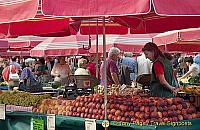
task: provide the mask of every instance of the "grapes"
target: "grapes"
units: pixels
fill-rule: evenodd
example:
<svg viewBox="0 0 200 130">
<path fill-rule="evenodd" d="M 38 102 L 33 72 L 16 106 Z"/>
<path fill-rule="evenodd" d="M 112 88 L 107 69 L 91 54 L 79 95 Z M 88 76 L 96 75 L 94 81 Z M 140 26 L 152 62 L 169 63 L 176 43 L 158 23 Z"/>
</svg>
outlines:
<svg viewBox="0 0 200 130">
<path fill-rule="evenodd" d="M 30 93 L 26 92 L 16 91 L 7 91 L 9 92 L 4 92 L 1 94 L 0 95 L 0 104 L 15 105 L 20 106 L 24 106 L 26 107 L 31 106 L 35 106 L 39 103 L 44 99 L 51 98 L 51 96 L 47 94 L 41 95 L 34 95 Z"/>
</svg>

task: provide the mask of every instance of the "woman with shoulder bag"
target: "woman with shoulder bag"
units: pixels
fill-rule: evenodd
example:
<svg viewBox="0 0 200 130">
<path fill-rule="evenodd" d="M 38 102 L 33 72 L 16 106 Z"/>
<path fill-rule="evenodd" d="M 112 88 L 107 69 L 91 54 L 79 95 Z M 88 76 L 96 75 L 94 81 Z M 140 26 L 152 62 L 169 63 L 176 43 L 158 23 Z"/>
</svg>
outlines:
<svg viewBox="0 0 200 130">
<path fill-rule="evenodd" d="M 25 60 L 25 65 L 26 67 L 22 70 L 20 80 L 20 84 L 19 89 L 25 91 L 33 92 L 40 91 L 40 87 L 41 87 L 39 84 L 39 83 L 36 79 L 32 71 L 33 66 L 34 68 L 35 60 L 33 59 L 29 58 Z"/>
<path fill-rule="evenodd" d="M 152 68 L 151 83 L 150 88 L 151 96 L 164 97 L 174 97 L 174 95 L 176 95 L 179 90 L 177 84 L 175 84 L 175 80 L 176 80 L 173 73 L 173 69 L 169 60 L 164 56 L 155 43 L 149 42 L 150 43 L 146 43 L 142 50 L 147 58 L 151 60 L 153 63 Z"/>
<path fill-rule="evenodd" d="M 2 76 L 4 80 L 4 81 L 8 83 L 8 88 L 9 90 L 13 90 L 14 87 L 18 89 L 19 85 L 19 78 L 18 71 L 14 65 L 8 65 L 8 63 L 6 63 L 6 67 L 4 68 L 2 72 Z"/>
</svg>

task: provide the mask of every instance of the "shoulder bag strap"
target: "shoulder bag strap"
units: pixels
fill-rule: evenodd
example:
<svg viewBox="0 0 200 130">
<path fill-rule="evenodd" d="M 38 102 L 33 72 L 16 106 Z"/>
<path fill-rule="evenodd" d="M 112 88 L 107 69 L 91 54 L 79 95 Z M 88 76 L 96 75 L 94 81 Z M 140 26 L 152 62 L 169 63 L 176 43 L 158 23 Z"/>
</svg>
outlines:
<svg viewBox="0 0 200 130">
<path fill-rule="evenodd" d="M 10 73 L 12 73 L 12 65 L 10 65 Z"/>
</svg>

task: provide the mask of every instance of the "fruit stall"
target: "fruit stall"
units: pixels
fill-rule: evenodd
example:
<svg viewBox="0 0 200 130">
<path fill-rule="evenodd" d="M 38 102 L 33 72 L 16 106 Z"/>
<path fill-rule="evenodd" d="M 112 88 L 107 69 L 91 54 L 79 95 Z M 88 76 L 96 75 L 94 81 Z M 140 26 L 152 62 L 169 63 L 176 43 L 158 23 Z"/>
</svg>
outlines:
<svg viewBox="0 0 200 130">
<path fill-rule="evenodd" d="M 104 96 L 101 94 L 97 94 L 77 96 L 75 100 L 68 100 L 57 98 L 52 97 L 48 94 L 40 95 L 34 95 L 30 93 L 17 91 L 12 91 L 10 92 L 2 92 L 0 95 L 0 104 L 5 104 L 5 119 L 0 120 L 1 129 L 10 130 L 17 130 L 19 129 L 30 130 L 31 127 L 45 129 L 49 126 L 49 116 L 53 116 L 54 120 L 55 120 L 54 127 L 57 130 L 70 129 L 70 130 L 85 129 L 85 124 L 87 119 L 94 119 L 95 125 L 97 130 L 105 129 L 103 128 L 107 126 L 101 124 L 105 124 L 104 117 Z M 191 130 L 200 130 L 200 113 L 193 104 L 188 101 L 178 97 L 174 98 L 164 98 L 152 97 L 144 96 L 144 92 L 136 90 L 130 90 L 130 88 L 126 90 L 121 94 L 117 93 L 118 89 L 113 90 L 112 87 L 108 90 L 111 95 L 108 95 L 107 111 L 107 115 L 109 122 L 109 129 L 125 129 L 129 130 L 133 129 L 140 130 L 150 130 L 167 129 L 174 130 L 172 129 L 180 130 L 184 129 Z M 130 93 L 135 93 L 135 95 L 131 97 Z"/>
</svg>

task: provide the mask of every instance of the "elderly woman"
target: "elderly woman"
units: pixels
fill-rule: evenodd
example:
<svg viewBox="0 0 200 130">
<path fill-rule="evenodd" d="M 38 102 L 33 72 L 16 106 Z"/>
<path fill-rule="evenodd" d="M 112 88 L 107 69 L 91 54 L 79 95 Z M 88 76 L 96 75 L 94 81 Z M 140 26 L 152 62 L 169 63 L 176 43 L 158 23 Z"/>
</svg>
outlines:
<svg viewBox="0 0 200 130">
<path fill-rule="evenodd" d="M 36 79 L 32 71 L 32 70 L 34 67 L 35 63 L 35 59 L 29 58 L 25 60 L 25 68 L 22 70 L 20 80 L 20 84 L 19 89 L 22 90 L 27 91 L 29 87 L 31 89 L 30 87 L 34 86 L 35 84 L 39 84 Z"/>
<path fill-rule="evenodd" d="M 87 60 L 82 58 L 80 60 L 79 58 L 78 65 L 78 69 L 76 70 L 74 75 L 89 75 L 89 71 L 87 70 L 86 69 L 87 64 Z"/>
<path fill-rule="evenodd" d="M 150 43 L 146 43 L 142 50 L 144 52 L 145 56 L 153 62 L 151 80 L 151 87 L 150 85 L 151 96 L 164 97 L 173 97 L 173 94 L 177 94 L 178 90 L 176 85 L 175 82 L 175 76 L 174 76 L 172 67 L 170 62 L 163 54 L 159 49 L 155 43 L 149 42 Z"/>
</svg>

